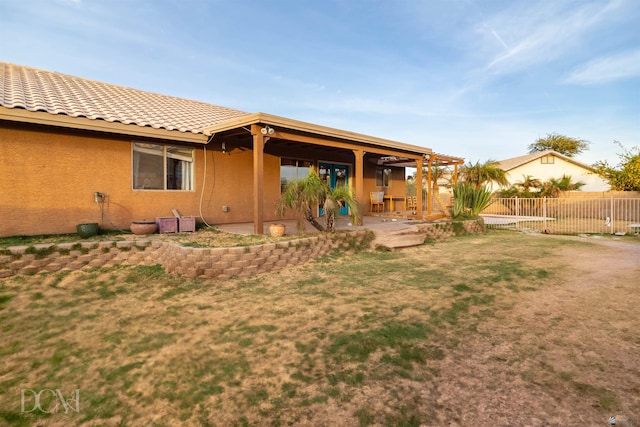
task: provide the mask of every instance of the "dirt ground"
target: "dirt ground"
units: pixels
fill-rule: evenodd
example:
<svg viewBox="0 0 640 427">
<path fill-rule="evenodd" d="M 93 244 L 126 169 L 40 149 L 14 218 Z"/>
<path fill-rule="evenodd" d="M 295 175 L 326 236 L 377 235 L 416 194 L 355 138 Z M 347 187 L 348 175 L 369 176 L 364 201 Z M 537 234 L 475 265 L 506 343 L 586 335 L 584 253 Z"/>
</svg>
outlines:
<svg viewBox="0 0 640 427">
<path fill-rule="evenodd" d="M 607 402 L 606 388 L 623 391 L 617 411 L 612 411 L 618 426 L 640 426 L 640 245 L 590 238 L 596 247 L 572 247 L 564 250 L 563 257 L 556 260 L 567 267 L 559 280 L 559 286 L 552 286 L 534 293 L 519 293 L 514 306 L 480 325 L 478 334 L 462 344 L 442 362 L 437 417 L 432 425 L 469 426 L 610 426 L 608 417 L 603 417 L 602 401 Z M 560 375 L 567 387 L 558 387 L 554 380 Z M 602 387 L 586 386 L 600 383 Z M 585 394 L 591 398 L 584 402 Z"/>
</svg>

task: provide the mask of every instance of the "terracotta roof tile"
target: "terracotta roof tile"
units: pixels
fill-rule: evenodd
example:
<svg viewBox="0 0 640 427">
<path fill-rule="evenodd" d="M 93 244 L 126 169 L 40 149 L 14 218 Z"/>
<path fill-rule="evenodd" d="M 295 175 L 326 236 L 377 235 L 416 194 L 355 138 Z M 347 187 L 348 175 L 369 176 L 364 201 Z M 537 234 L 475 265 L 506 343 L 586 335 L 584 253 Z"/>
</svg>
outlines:
<svg viewBox="0 0 640 427">
<path fill-rule="evenodd" d="M 143 91 L 33 68 L 0 62 L 0 106 L 8 108 L 16 108 L 62 115 L 151 127 L 158 129 L 176 130 L 181 132 L 202 133 L 205 127 L 250 114 L 245 112 L 201 102 Z"/>
</svg>

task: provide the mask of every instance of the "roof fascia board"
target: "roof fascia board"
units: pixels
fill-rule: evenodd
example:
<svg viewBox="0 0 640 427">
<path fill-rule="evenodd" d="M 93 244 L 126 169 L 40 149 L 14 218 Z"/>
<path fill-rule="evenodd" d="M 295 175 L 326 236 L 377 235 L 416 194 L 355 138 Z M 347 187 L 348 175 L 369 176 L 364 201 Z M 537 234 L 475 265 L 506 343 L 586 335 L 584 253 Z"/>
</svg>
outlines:
<svg viewBox="0 0 640 427">
<path fill-rule="evenodd" d="M 516 168 L 532 162 L 537 160 L 544 156 L 549 155 L 559 158 L 567 162 L 583 168 L 595 173 L 595 168 L 589 165 L 580 162 L 572 158 L 561 153 L 557 152 L 553 150 L 545 150 L 535 153 L 537 154 L 528 160 L 524 161 L 509 169 L 512 170 Z"/>
<path fill-rule="evenodd" d="M 56 115 L 44 112 L 33 112 L 26 110 L 0 107 L 0 120 L 19 122 L 93 131 L 120 134 L 133 136 L 176 141 L 185 142 L 207 144 L 207 139 L 206 135 L 167 130 L 128 124 L 61 115 Z"/>
<path fill-rule="evenodd" d="M 295 120 L 260 112 L 227 121 L 203 129 L 206 136 L 240 127 L 249 126 L 255 124 L 263 124 L 306 133 L 311 133 L 328 137 L 377 146 L 386 148 L 390 148 L 421 155 L 425 154 L 430 155 L 433 151 L 429 148 L 416 146 L 399 142 L 357 133 Z"/>
</svg>

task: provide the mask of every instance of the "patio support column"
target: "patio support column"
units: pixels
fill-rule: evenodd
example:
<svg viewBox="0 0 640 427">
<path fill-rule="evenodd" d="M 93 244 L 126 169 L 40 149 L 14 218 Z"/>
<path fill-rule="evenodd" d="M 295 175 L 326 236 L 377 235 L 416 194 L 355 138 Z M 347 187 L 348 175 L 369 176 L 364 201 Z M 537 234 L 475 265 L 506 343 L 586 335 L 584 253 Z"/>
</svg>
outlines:
<svg viewBox="0 0 640 427">
<path fill-rule="evenodd" d="M 423 215 L 423 206 L 422 199 L 423 187 L 422 183 L 423 177 L 423 159 L 421 158 L 416 161 L 416 177 L 415 181 L 416 187 L 416 208 L 419 218 L 422 219 Z"/>
<path fill-rule="evenodd" d="M 453 185 L 457 185 L 458 181 L 458 164 L 457 162 L 454 166 L 453 183 Z"/>
<path fill-rule="evenodd" d="M 264 177 L 264 145 L 267 139 L 261 132 L 261 126 L 255 124 L 251 126 L 251 131 L 253 138 L 253 211 L 254 233 L 259 235 L 264 234 L 264 189 L 263 185 Z"/>
<path fill-rule="evenodd" d="M 432 164 L 434 156 L 432 155 L 431 154 L 428 161 L 427 184 L 427 215 L 430 216 L 432 212 L 432 188 L 433 190 L 432 181 Z"/>
<path fill-rule="evenodd" d="M 355 196 L 360 204 L 360 214 L 363 215 L 364 208 L 366 201 L 364 195 L 364 158 L 365 152 L 362 150 L 355 150 L 354 148 L 353 152 L 355 157 L 355 170 L 354 174 L 355 184 Z M 361 224 L 353 224 L 356 225 L 363 225 Z"/>
</svg>

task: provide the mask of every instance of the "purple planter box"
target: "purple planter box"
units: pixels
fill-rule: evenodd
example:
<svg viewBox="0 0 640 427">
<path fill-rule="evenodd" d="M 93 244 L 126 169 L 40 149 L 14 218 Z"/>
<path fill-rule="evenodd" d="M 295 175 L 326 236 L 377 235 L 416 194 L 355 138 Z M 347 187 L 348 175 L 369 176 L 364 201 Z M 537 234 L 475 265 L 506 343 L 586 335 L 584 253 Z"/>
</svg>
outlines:
<svg viewBox="0 0 640 427">
<path fill-rule="evenodd" d="M 178 233 L 178 219 L 174 217 L 159 217 L 155 219 L 158 226 L 158 231 L 160 234 L 167 233 Z"/>
<path fill-rule="evenodd" d="M 185 216 L 187 217 L 182 217 L 178 218 L 179 231 L 180 233 L 187 232 L 195 232 L 195 217 L 191 216 Z"/>
</svg>

